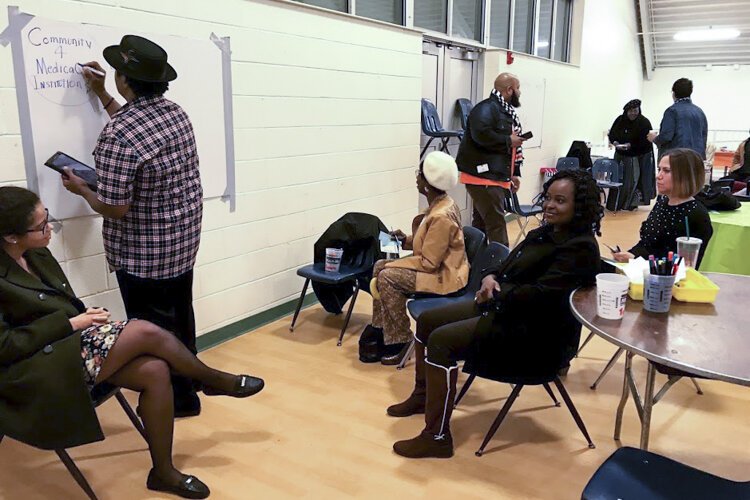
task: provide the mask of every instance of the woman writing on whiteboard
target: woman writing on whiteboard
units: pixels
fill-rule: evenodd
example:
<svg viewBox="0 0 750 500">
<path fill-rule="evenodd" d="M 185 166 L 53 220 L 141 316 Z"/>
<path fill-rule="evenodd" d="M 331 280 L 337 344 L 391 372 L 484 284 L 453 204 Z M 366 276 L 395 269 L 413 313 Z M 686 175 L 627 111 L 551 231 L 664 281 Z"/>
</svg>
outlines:
<svg viewBox="0 0 750 500">
<path fill-rule="evenodd" d="M 104 217 L 102 230 L 106 257 L 110 268 L 115 270 L 118 283 L 128 317 L 148 320 L 173 333 L 191 352 L 196 353 L 196 336 L 192 297 L 193 270 L 200 241 L 203 193 L 200 178 L 197 147 L 190 119 L 180 106 L 164 98 L 170 82 L 177 78 L 177 72 L 168 62 L 167 53 L 158 45 L 142 37 L 126 34 L 119 44 L 108 47 L 103 51 L 104 58 L 115 71 L 114 79 L 118 93 L 127 101 L 122 106 L 105 90 L 106 73 L 97 62 L 84 63 L 83 75 L 111 118 L 100 134 L 93 155 L 98 179 L 95 192 L 69 171 L 62 181 L 68 190 L 83 197 L 92 209 Z M 173 376 L 175 417 L 197 416 L 201 410 L 197 383 L 183 377 Z"/>
<path fill-rule="evenodd" d="M 148 476 L 147 488 L 190 498 L 206 498 L 210 490 L 195 477 L 182 474 L 172 464 L 173 416 L 170 370 L 201 381 L 205 395 L 223 395 L 241 398 L 253 395 L 263 388 L 263 380 L 247 375 L 233 375 L 207 366 L 181 344 L 171 333 L 145 320 L 111 321 L 107 309 L 86 307 L 75 295 L 59 264 L 48 249 L 52 233 L 48 212 L 35 193 L 19 187 L 0 187 L 0 368 L 0 433 L 44 449 L 62 449 L 104 439 L 88 392 L 104 381 L 139 392 L 139 410 L 145 429 L 153 466 Z"/>
</svg>

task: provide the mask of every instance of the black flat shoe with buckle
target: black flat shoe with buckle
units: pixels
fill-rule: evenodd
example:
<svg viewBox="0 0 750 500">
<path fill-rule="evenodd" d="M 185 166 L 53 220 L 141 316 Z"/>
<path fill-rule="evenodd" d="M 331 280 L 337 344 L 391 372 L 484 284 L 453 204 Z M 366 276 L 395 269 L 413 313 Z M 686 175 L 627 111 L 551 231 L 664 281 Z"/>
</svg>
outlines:
<svg viewBox="0 0 750 500">
<path fill-rule="evenodd" d="M 264 382 L 262 379 L 248 375 L 239 375 L 236 377 L 234 389 L 230 391 L 226 391 L 208 386 L 204 386 L 203 393 L 208 396 L 231 396 L 237 398 L 243 398 L 251 396 L 261 391 L 264 387 Z"/>
<path fill-rule="evenodd" d="M 160 491 L 174 494 L 183 498 L 198 499 L 202 499 L 207 498 L 210 494 L 209 488 L 202 482 L 194 476 L 190 475 L 183 475 L 183 479 L 176 485 L 168 485 L 156 474 L 153 468 L 149 473 L 146 485 L 148 489 L 155 491 Z"/>
</svg>

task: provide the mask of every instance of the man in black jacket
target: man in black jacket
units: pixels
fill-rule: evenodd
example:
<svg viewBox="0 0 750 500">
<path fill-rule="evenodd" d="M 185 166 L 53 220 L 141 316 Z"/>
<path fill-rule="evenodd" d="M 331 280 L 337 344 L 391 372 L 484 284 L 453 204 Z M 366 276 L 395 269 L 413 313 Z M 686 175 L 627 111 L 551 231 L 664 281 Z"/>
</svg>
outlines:
<svg viewBox="0 0 750 500">
<path fill-rule="evenodd" d="M 520 83 L 518 77 L 510 73 L 501 73 L 496 79 L 490 96 L 476 105 L 469 114 L 466 129 L 456 159 L 461 174 L 460 179 L 473 201 L 473 226 L 485 231 L 490 241 L 496 241 L 505 245 L 509 243 L 504 215 L 505 199 L 506 190 L 517 191 L 520 186 L 521 167 L 523 162 L 521 124 L 515 109 L 520 106 Z"/>
</svg>

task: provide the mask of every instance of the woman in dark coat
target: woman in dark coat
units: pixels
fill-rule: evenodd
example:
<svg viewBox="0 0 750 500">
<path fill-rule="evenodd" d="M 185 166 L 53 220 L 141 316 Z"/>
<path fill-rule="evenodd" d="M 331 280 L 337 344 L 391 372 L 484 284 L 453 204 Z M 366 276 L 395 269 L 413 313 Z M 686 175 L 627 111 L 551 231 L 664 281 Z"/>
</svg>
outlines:
<svg viewBox="0 0 750 500">
<path fill-rule="evenodd" d="M 244 397 L 257 393 L 264 386 L 261 379 L 244 375 L 237 376 L 208 367 L 184 347 L 174 335 L 146 321 L 109 322 L 109 312 L 100 308 L 88 308 L 75 296 L 67 278 L 47 247 L 51 237 L 50 216 L 35 193 L 22 188 L 8 186 L 0 188 L 0 433 L 42 449 L 62 449 L 104 439 L 89 394 L 94 385 L 104 381 L 140 392 L 139 410 L 146 431 L 153 467 L 148 476 L 147 488 L 190 498 L 206 498 L 209 494 L 208 487 L 194 477 L 182 474 L 172 465 L 173 409 L 170 370 L 202 382 L 205 394 Z"/>
<path fill-rule="evenodd" d="M 465 371 L 487 378 L 510 376 L 554 376 L 574 355 L 580 335 L 580 325 L 573 317 L 568 304 L 569 295 L 576 287 L 592 284 L 600 266 L 600 256 L 594 233 L 598 234 L 603 213 L 597 186 L 590 174 L 582 170 L 560 171 L 543 186 L 544 225 L 530 233 L 497 268 L 488 270 L 476 297 L 476 303 L 462 303 L 423 313 L 417 321 L 416 344 L 416 381 L 414 391 L 406 401 L 388 408 L 388 415 L 399 417 L 425 412 L 425 428 L 417 437 L 393 444 L 396 454 L 411 458 L 435 457 L 444 458 L 452 456 L 453 448 L 449 425 L 455 394 L 458 360 L 466 359 Z M 480 322 L 480 307 L 496 309 L 493 320 Z"/>
<path fill-rule="evenodd" d="M 648 205 L 655 196 L 655 166 L 652 142 L 648 141 L 647 136 L 652 126 L 649 120 L 641 114 L 641 100 L 635 99 L 628 102 L 623 109 L 623 114 L 616 118 L 609 131 L 609 139 L 616 149 L 614 159 L 623 166 L 623 184 L 620 195 L 620 206 L 615 208 L 635 209 L 639 204 Z M 608 200 L 608 208 L 615 209 L 614 200 Z"/>
</svg>

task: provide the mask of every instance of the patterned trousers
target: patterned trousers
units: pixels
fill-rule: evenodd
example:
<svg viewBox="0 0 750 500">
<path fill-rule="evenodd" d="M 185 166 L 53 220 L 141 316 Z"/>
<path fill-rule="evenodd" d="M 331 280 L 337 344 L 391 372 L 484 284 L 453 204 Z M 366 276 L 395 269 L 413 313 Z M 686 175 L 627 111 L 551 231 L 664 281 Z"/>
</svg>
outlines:
<svg viewBox="0 0 750 500">
<path fill-rule="evenodd" d="M 377 277 L 377 287 L 381 300 L 373 300 L 372 326 L 383 329 L 384 341 L 386 345 L 409 342 L 412 338 L 412 333 L 406 307 L 407 298 L 406 294 L 413 293 L 416 287 L 416 271 L 398 268 L 384 268 L 385 264 L 392 260 L 379 260 L 375 264 L 372 276 Z"/>
</svg>

